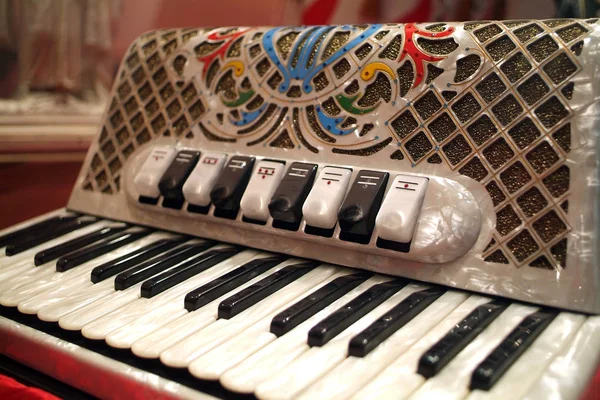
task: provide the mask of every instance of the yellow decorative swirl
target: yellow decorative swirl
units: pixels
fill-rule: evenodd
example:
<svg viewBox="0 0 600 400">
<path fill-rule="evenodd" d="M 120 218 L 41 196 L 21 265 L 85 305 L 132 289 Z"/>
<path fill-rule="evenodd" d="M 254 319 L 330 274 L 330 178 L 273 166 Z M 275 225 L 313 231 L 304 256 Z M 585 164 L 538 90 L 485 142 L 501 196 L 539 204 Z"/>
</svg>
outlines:
<svg viewBox="0 0 600 400">
<path fill-rule="evenodd" d="M 243 73 L 245 68 L 243 62 L 239 61 L 231 61 L 229 62 L 223 66 L 223 70 L 225 70 L 229 68 L 233 68 L 235 76 L 240 77 Z"/>
<path fill-rule="evenodd" d="M 362 71 L 360 76 L 363 81 L 367 81 L 372 79 L 376 75 L 376 71 L 380 71 L 385 72 L 390 75 L 392 79 L 395 79 L 395 75 L 393 70 L 389 66 L 384 63 L 380 62 L 374 62 L 365 66 Z"/>
</svg>

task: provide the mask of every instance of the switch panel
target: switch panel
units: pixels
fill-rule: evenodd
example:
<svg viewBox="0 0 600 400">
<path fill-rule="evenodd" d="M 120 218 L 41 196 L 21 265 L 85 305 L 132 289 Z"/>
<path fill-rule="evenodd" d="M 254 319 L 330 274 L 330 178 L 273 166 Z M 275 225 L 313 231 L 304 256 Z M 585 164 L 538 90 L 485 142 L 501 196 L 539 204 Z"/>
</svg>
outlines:
<svg viewBox="0 0 600 400">
<path fill-rule="evenodd" d="M 158 185 L 160 192 L 164 198 L 163 202 L 163 206 L 169 208 L 180 209 L 185 200 L 182 190 L 184 183 L 197 163 L 200 155 L 199 151 L 184 150 L 177 152 L 177 155 L 163 175 Z"/>
<path fill-rule="evenodd" d="M 375 220 L 384 194 L 389 175 L 387 172 L 383 172 L 366 170 L 361 170 L 354 181 L 341 209 L 338 214 L 338 220 L 341 228 L 340 239 L 365 244 L 369 243 L 372 232 L 375 224 Z"/>
<path fill-rule="evenodd" d="M 269 210 L 268 205 L 284 173 L 285 164 L 281 162 L 271 161 L 262 161 L 257 164 L 254 172 L 251 177 L 241 201 L 240 206 L 243 215 L 247 218 L 259 221 L 267 221 L 269 216 Z"/>
<path fill-rule="evenodd" d="M 314 185 L 303 206 L 302 211 L 307 225 L 318 228 L 327 229 L 333 229 L 337 222 L 337 215 L 345 196 L 352 172 L 351 169 L 331 167 L 325 167 L 320 173 Z"/>
<path fill-rule="evenodd" d="M 317 165 L 297 162 L 291 164 L 286 174 L 279 185 L 268 206 L 271 216 L 275 219 L 274 226 L 292 230 L 297 230 L 302 218 L 302 208 L 305 200 L 312 186 L 316 173 Z"/>
<path fill-rule="evenodd" d="M 135 189 L 139 196 L 144 197 L 150 200 L 154 198 L 154 205 L 160 195 L 160 191 L 158 186 L 162 176 L 171 163 L 177 153 L 175 148 L 164 146 L 166 147 L 157 147 L 152 151 L 140 169 L 134 180 Z"/>
<path fill-rule="evenodd" d="M 376 219 L 377 232 L 379 237 L 386 240 L 402 243 L 409 243 L 412 239 L 413 233 L 416 225 L 428 184 L 428 178 L 406 175 L 397 175 L 386 195 Z"/>
<path fill-rule="evenodd" d="M 215 206 L 215 216 L 232 219 L 236 219 L 239 209 L 240 201 L 248 183 L 254 164 L 255 158 L 246 156 L 234 156 L 229 161 L 221 173 L 210 194 L 210 197 Z"/>
<path fill-rule="evenodd" d="M 183 186 L 183 193 L 186 200 L 192 205 L 203 207 L 208 207 L 211 201 L 210 194 L 217 179 L 226 161 L 226 155 L 219 153 L 205 153 L 200 159 L 198 163 Z"/>
<path fill-rule="evenodd" d="M 411 175 L 398 171 L 377 169 L 359 170 L 352 166 L 294 161 L 286 158 L 274 159 L 217 152 L 206 152 L 189 148 L 179 151 L 174 147 L 154 147 L 147 159 L 141 158 L 143 168 L 130 170 L 134 175 L 125 180 L 134 183 L 134 191 L 127 187 L 130 197 L 137 203 L 150 204 L 181 210 L 182 214 L 201 224 L 216 224 L 215 229 L 232 225 L 236 229 L 273 234 L 285 238 L 291 235 L 299 240 L 347 249 L 357 249 L 356 243 L 361 244 L 360 251 L 405 254 L 401 258 L 438 263 L 457 258 L 470 249 L 479 234 L 470 227 L 480 224 L 480 212 L 475 206 L 461 207 L 459 212 L 470 217 L 460 224 L 470 230 L 468 235 L 455 233 L 455 227 L 450 228 L 448 238 L 436 243 L 439 252 L 433 253 L 421 239 L 426 232 L 417 231 L 422 208 L 427 204 L 427 218 L 441 211 L 431 203 L 438 200 L 451 205 L 460 204 L 466 193 L 471 194 L 456 183 L 451 191 L 444 190 L 443 197 L 426 199 L 427 190 L 438 192 L 439 183 L 423 176 Z M 166 169 L 153 193 L 143 185 L 155 177 L 160 165 Z M 468 244 L 461 247 L 447 244 L 457 240 Z M 220 217 L 232 220 L 224 225 Z M 140 193 L 152 194 L 155 198 L 145 197 Z M 255 243 L 253 247 L 261 247 L 262 243 Z"/>
</svg>

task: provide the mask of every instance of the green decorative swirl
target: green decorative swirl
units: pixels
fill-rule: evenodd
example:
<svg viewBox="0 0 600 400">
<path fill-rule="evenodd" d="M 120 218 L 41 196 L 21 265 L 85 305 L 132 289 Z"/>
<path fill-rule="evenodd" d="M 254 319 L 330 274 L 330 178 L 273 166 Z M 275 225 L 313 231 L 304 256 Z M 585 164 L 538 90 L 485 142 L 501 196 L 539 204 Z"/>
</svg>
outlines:
<svg viewBox="0 0 600 400">
<path fill-rule="evenodd" d="M 237 107 L 242 105 L 248 101 L 253 95 L 254 97 L 255 91 L 251 89 L 245 92 L 240 92 L 238 98 L 234 100 L 229 102 L 224 100 L 222 100 L 223 104 L 229 107 Z"/>
<path fill-rule="evenodd" d="M 370 108 L 359 108 L 354 106 L 354 102 L 360 97 L 360 94 L 355 95 L 350 97 L 343 94 L 337 94 L 336 98 L 341 107 L 346 111 L 353 114 L 357 115 L 361 115 L 369 113 L 376 109 L 378 107 L 379 103 Z"/>
</svg>

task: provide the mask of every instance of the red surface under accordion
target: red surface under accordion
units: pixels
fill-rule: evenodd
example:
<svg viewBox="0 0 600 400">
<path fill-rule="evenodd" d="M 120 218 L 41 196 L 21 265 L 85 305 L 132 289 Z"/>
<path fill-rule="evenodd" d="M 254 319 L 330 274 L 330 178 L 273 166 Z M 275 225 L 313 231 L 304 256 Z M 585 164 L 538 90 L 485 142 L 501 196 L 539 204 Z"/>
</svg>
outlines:
<svg viewBox="0 0 600 400">
<path fill-rule="evenodd" d="M 59 400 L 55 396 L 40 389 L 26 386 L 9 377 L 0 374 L 0 399 L 7 400 L 21 400 L 25 399 L 32 400 Z"/>
</svg>

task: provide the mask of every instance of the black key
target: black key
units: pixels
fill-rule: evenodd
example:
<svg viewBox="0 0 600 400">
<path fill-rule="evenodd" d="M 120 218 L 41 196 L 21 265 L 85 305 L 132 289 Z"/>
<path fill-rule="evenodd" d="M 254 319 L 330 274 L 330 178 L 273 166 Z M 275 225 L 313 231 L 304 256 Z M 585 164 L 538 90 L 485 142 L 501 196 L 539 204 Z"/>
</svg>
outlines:
<svg viewBox="0 0 600 400">
<path fill-rule="evenodd" d="M 235 269 L 192 291 L 186 295 L 184 302 L 186 310 L 191 312 L 196 310 L 236 288 L 251 280 L 284 261 L 288 258 L 283 255 L 275 256 L 253 260 Z"/>
<path fill-rule="evenodd" d="M 317 169 L 317 165 L 297 162 L 293 162 L 290 166 L 277 188 L 269 204 L 269 210 L 271 215 L 274 219 L 273 226 L 279 228 L 291 230 L 297 230 L 302 218 L 302 208 L 307 196 L 311 189 L 314 181 Z"/>
<path fill-rule="evenodd" d="M 12 239 L 6 243 L 5 255 L 10 256 L 21 252 L 21 248 L 26 248 L 30 243 L 35 241 L 39 244 L 55 238 L 57 236 L 53 236 L 57 230 L 75 221 L 80 217 L 77 216 L 64 216 L 57 220 L 51 221 L 37 229 L 23 233 Z"/>
<path fill-rule="evenodd" d="M 158 186 L 163 199 L 162 206 L 180 210 L 185 200 L 182 190 L 184 183 L 199 160 L 200 152 L 187 150 L 180 151 L 162 176 Z"/>
<path fill-rule="evenodd" d="M 233 247 L 208 251 L 189 261 L 174 267 L 144 282 L 141 287 L 141 297 L 150 298 L 161 293 L 170 288 L 184 281 L 189 278 L 202 272 L 241 252 L 243 249 L 239 247 Z"/>
<path fill-rule="evenodd" d="M 226 166 L 221 173 L 210 194 L 211 200 L 215 206 L 215 211 L 213 215 L 224 218 L 235 219 L 239 210 L 239 203 L 246 188 L 252 171 L 255 159 L 254 157 L 238 156 L 234 156 L 228 162 Z"/>
<path fill-rule="evenodd" d="M 388 179 L 389 174 L 386 172 L 382 172 L 366 170 L 360 170 L 350 189 L 338 214 L 338 220 L 341 230 L 340 235 L 340 239 L 365 244 L 369 243 L 375 223 L 376 216 L 381 205 Z"/>
<path fill-rule="evenodd" d="M 499 315 L 508 307 L 509 303 L 503 300 L 494 300 L 478 307 L 473 310 L 473 311 L 454 327 L 439 341 L 424 353 L 419 362 L 417 372 L 426 378 L 433 377 L 473 340 Z"/>
<path fill-rule="evenodd" d="M 140 239 L 151 233 L 151 231 L 147 229 L 143 229 L 132 232 L 128 231 L 118 233 L 100 242 L 72 252 L 65 255 L 58 259 L 56 265 L 56 270 L 59 272 L 63 272 L 76 267 L 86 262 L 110 252 L 116 249 Z"/>
<path fill-rule="evenodd" d="M 68 221 L 64 221 L 51 229 L 46 230 L 38 235 L 27 240 L 24 240 L 14 244 L 7 245 L 5 252 L 7 256 L 12 256 L 27 250 L 51 240 L 79 229 L 94 223 L 98 221 L 98 218 L 85 216 Z"/>
<path fill-rule="evenodd" d="M 201 253 L 216 244 L 210 240 L 196 243 L 184 245 L 176 248 L 164 254 L 121 273 L 115 277 L 115 290 L 124 290 L 161 272 Z"/>
<path fill-rule="evenodd" d="M 303 276 L 321 264 L 319 261 L 308 261 L 297 264 L 287 266 L 281 269 L 258 282 L 244 289 L 221 302 L 218 308 L 218 319 L 230 319 L 257 303 Z"/>
<path fill-rule="evenodd" d="M 164 239 L 159 240 L 132 252 L 103 264 L 94 268 L 91 273 L 91 282 L 97 283 L 124 271 L 141 263 L 149 260 L 160 254 L 166 252 L 190 239 L 187 237 L 176 237 L 178 238 Z"/>
<path fill-rule="evenodd" d="M 78 218 L 80 215 L 68 215 L 64 216 L 57 216 L 46 219 L 29 226 L 23 228 L 4 235 L 0 237 L 0 248 L 20 241 L 28 238 L 33 235 L 34 236 L 41 231 L 44 231 L 65 221 L 69 221 Z"/>
<path fill-rule="evenodd" d="M 470 385 L 470 390 L 490 390 L 493 386 L 504 374 L 508 369 L 528 348 L 558 314 L 556 312 L 542 309 L 526 317 L 476 368 L 472 375 Z"/>
<path fill-rule="evenodd" d="M 126 225 L 118 225 L 120 226 L 106 227 L 95 231 L 69 241 L 38 252 L 34 257 L 34 264 L 38 266 L 77 250 L 83 248 L 115 234 L 124 231 L 130 227 Z"/>
<path fill-rule="evenodd" d="M 374 274 L 366 272 L 355 273 L 337 278 L 302 299 L 277 315 L 272 319 L 270 327 L 270 332 L 280 337 L 337 300 L 370 278 Z"/>
<path fill-rule="evenodd" d="M 364 357 L 368 354 L 389 337 L 409 322 L 422 311 L 442 295 L 446 290 L 439 288 L 429 288 L 410 295 L 375 321 L 368 327 L 357 335 L 352 338 L 349 344 L 349 355 L 357 357 Z"/>
<path fill-rule="evenodd" d="M 395 280 L 374 285 L 321 321 L 311 329 L 308 334 L 308 343 L 310 347 L 317 346 L 319 347 L 324 345 L 344 330 L 364 316 L 407 285 L 409 281 L 401 279 Z"/>
</svg>

